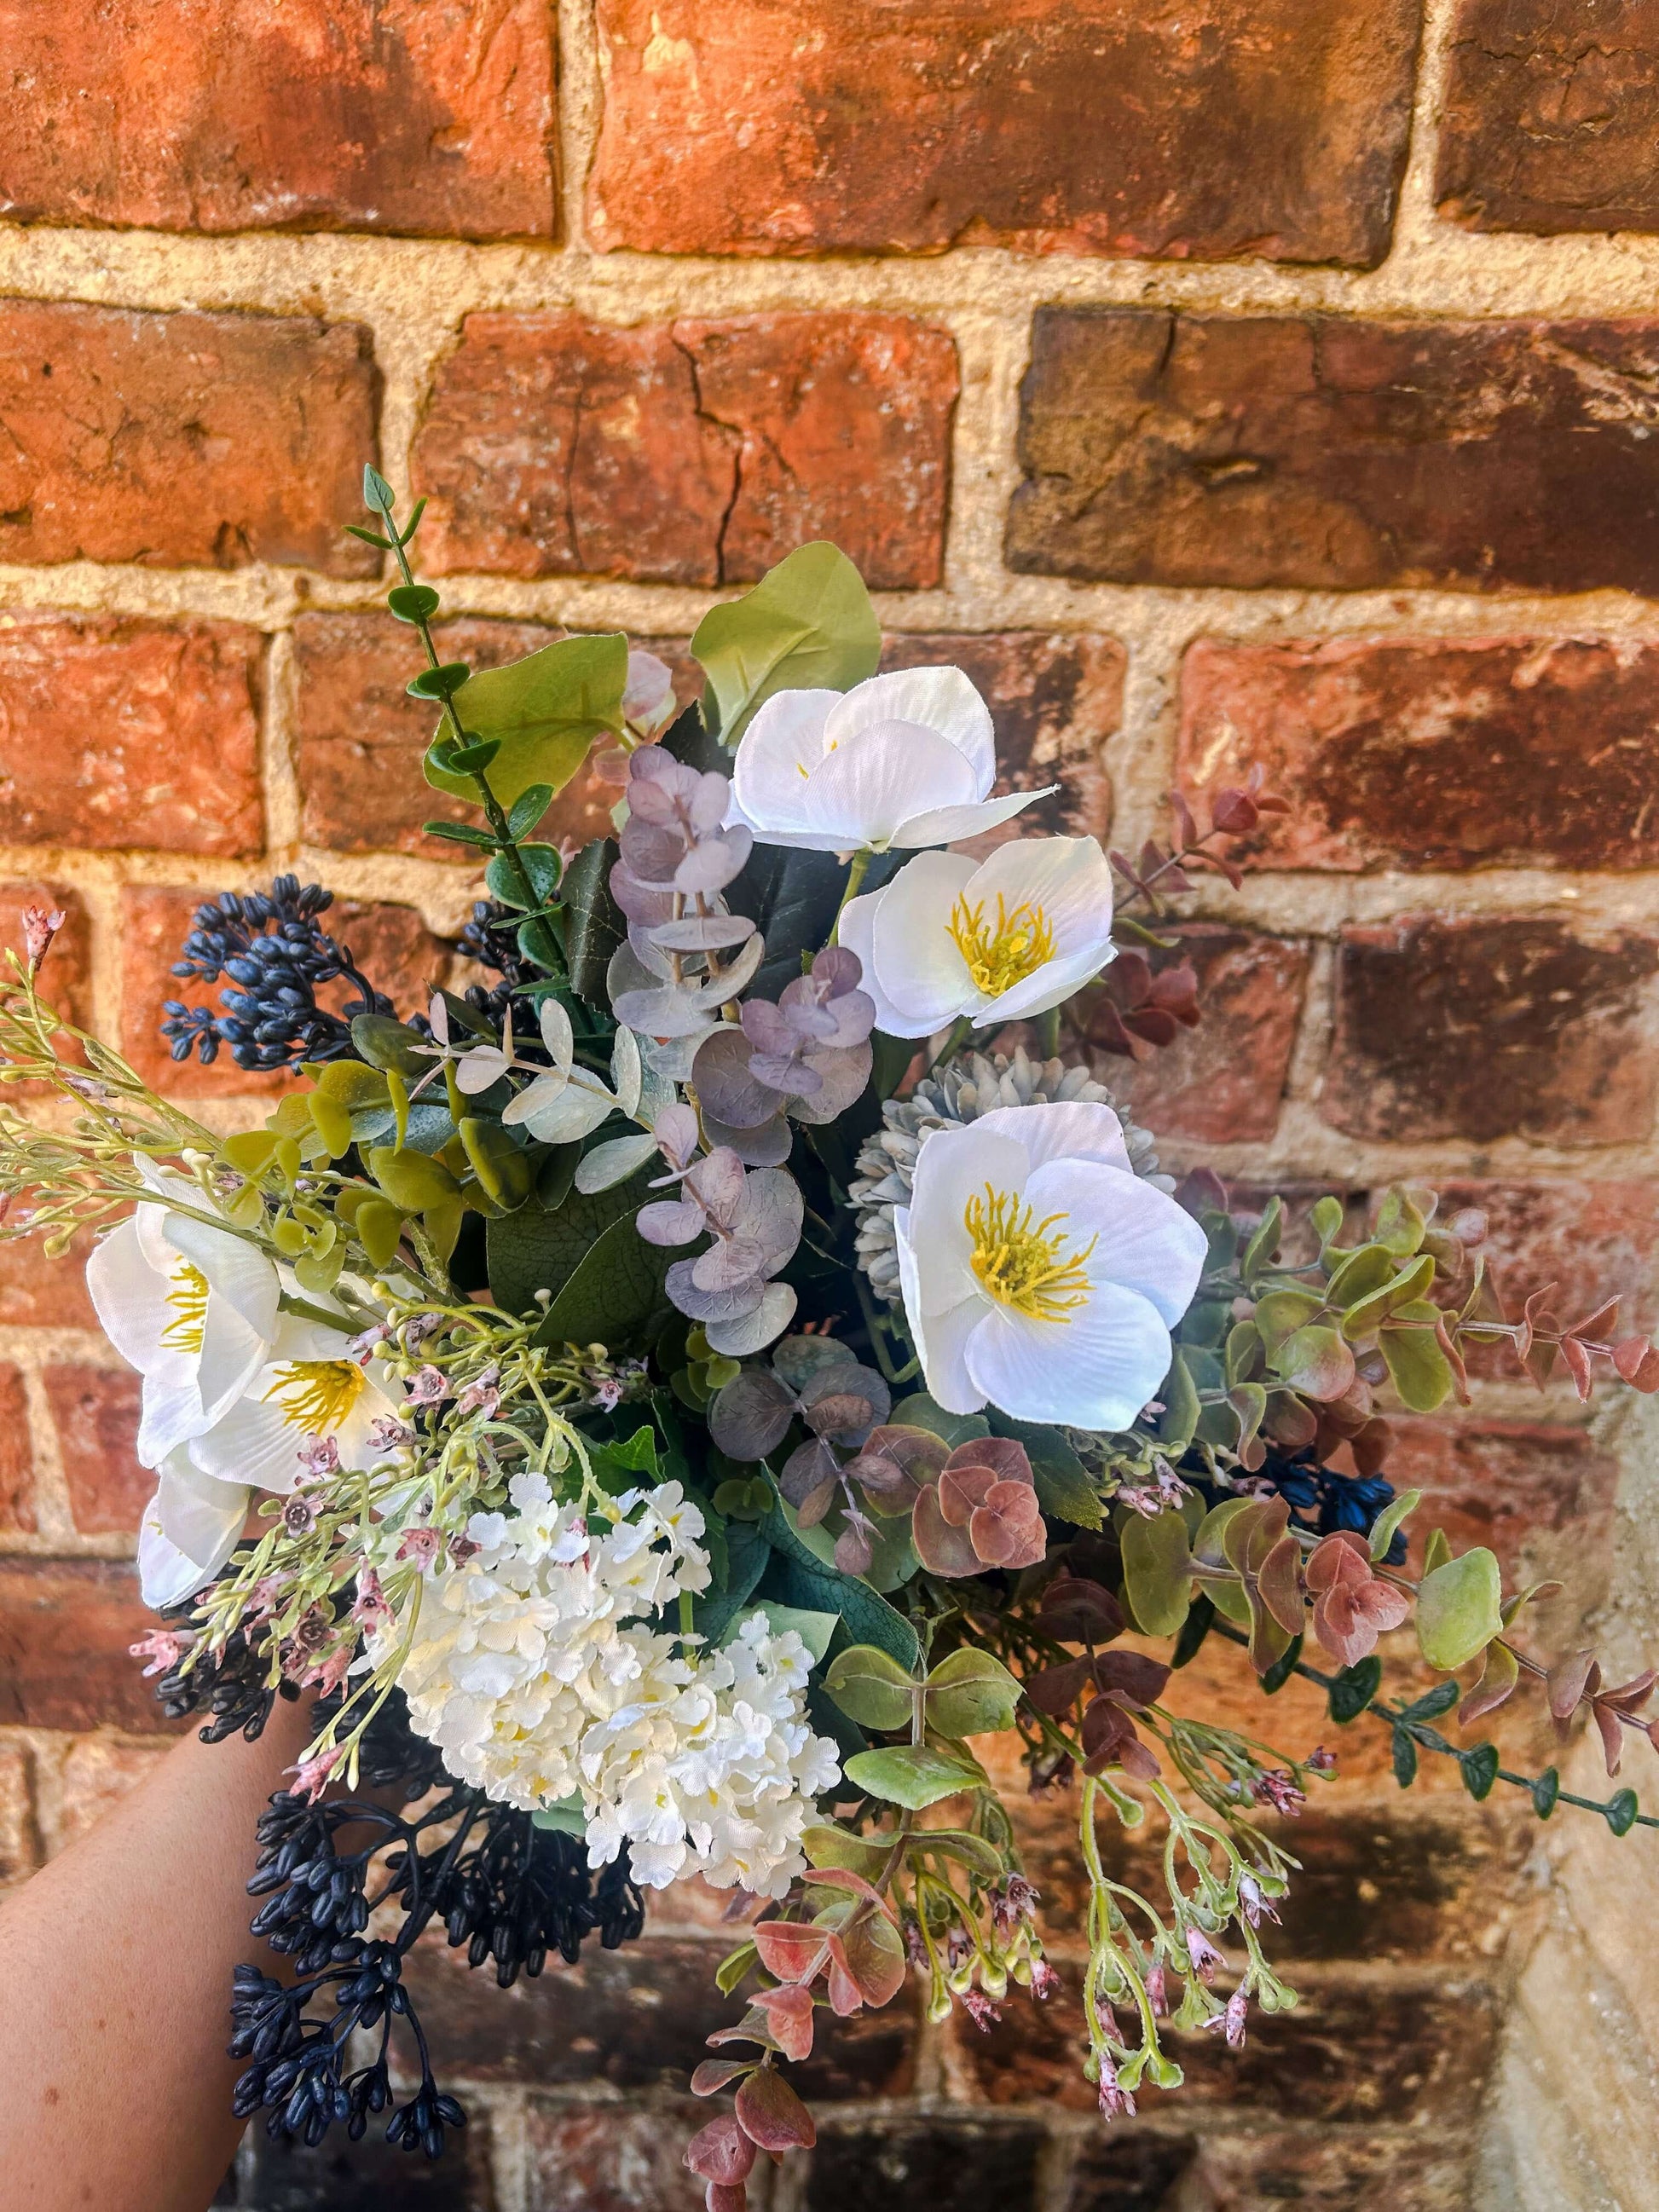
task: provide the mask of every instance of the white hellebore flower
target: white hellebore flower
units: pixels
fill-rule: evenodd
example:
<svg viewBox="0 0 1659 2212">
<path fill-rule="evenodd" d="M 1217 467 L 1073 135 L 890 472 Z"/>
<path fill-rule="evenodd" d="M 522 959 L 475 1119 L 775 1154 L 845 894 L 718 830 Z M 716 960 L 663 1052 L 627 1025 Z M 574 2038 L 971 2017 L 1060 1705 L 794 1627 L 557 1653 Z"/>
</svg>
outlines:
<svg viewBox="0 0 1659 2212">
<path fill-rule="evenodd" d="M 1133 1174 L 1116 1114 L 1103 1103 L 1074 1102 L 995 1109 L 968 1126 L 929 1135 L 918 1155 L 910 1204 L 895 1216 L 903 1301 L 930 1394 L 945 1411 L 967 1414 L 990 1402 L 1016 1419 L 1104 1431 L 1127 1428 L 1169 1370 L 1171 1329 L 1192 1300 L 1206 1260 L 1206 1241 L 1198 1224 L 1168 1196 Z"/>
<path fill-rule="evenodd" d="M 1111 869 L 1094 838 L 1050 838 L 1005 843 L 981 864 L 951 853 L 925 853 L 905 865 L 885 887 L 850 902 L 841 916 L 839 939 L 863 963 L 862 987 L 876 1000 L 876 1027 L 895 1037 L 924 1038 L 965 1015 L 979 1028 L 1027 1018 L 1060 1004 L 1113 959 Z"/>
<path fill-rule="evenodd" d="M 285 1316 L 269 1354 L 244 1395 L 210 1430 L 189 1445 L 190 1460 L 206 1475 L 286 1496 L 295 1488 L 315 1445 L 333 1443 L 340 1467 L 366 1469 L 385 1455 L 370 1444 L 370 1431 L 378 1420 L 399 1419 L 404 1390 L 379 1358 L 364 1363 L 351 1356 L 349 1331 Z"/>
<path fill-rule="evenodd" d="M 1012 817 L 1046 793 L 1036 790 L 990 798 L 996 769 L 990 710 L 965 674 L 952 666 L 932 666 L 874 676 L 844 694 L 817 688 L 776 692 L 759 708 L 738 747 L 728 825 L 747 824 L 759 842 L 833 853 L 927 847 L 971 837 Z"/>
</svg>

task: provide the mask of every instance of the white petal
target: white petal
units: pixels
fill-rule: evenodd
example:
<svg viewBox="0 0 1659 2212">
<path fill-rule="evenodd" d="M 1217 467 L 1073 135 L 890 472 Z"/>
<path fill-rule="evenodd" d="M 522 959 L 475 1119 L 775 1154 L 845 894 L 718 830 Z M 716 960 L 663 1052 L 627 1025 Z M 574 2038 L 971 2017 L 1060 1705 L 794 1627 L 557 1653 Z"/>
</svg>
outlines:
<svg viewBox="0 0 1659 2212">
<path fill-rule="evenodd" d="M 583 1156 L 574 1171 L 574 1188 L 584 1194 L 594 1194 L 628 1179 L 655 1155 L 657 1149 L 655 1139 L 648 1133 L 642 1133 L 611 1139 Z"/>
<path fill-rule="evenodd" d="M 141 1520 L 137 1554 L 141 1599 L 145 1605 L 158 1612 L 184 1601 L 210 1580 L 212 1570 L 204 1570 L 163 1535 L 155 1499 L 151 1500 Z"/>
<path fill-rule="evenodd" d="M 138 1221 L 132 1218 L 119 1224 L 95 1246 L 87 1262 L 86 1281 L 100 1323 L 115 1347 L 131 1364 L 144 1374 L 172 1356 L 161 1341 L 163 1332 L 177 1316 L 167 1304 L 167 1280 L 145 1257 Z"/>
<path fill-rule="evenodd" d="M 281 1401 L 259 1395 L 259 1386 L 270 1387 L 278 1379 L 272 1370 L 263 1371 L 254 1392 L 239 1401 L 212 1429 L 190 1442 L 189 1451 L 193 1465 L 205 1476 L 216 1478 L 222 1483 L 240 1482 L 283 1496 L 293 1491 L 303 1469 L 299 1455 L 310 1437 L 289 1421 Z"/>
<path fill-rule="evenodd" d="M 1116 1169 L 1073 1159 L 1060 1159 L 1033 1170 L 1024 1196 L 1038 1219 L 1059 1212 L 1069 1217 L 1066 1235 L 1073 1242 L 1097 1241 L 1088 1268 L 1091 1276 L 1135 1291 L 1171 1328 L 1184 1314 L 1197 1287 L 1206 1257 L 1206 1239 L 1198 1222 L 1171 1198 L 1146 1181 Z"/>
<path fill-rule="evenodd" d="M 206 1421 L 193 1377 L 169 1383 L 153 1372 L 144 1379 L 139 1428 L 134 1451 L 142 1466 L 158 1467 L 171 1450 L 201 1432 Z"/>
<path fill-rule="evenodd" d="M 885 846 L 905 823 L 931 809 L 960 807 L 975 797 L 973 769 L 946 737 L 920 725 L 880 723 L 862 727 L 829 752 L 805 787 L 812 834 L 830 841 L 830 850 Z"/>
<path fill-rule="evenodd" d="M 1006 1024 L 1029 1018 L 1058 1006 L 1091 980 L 1114 955 L 1109 943 L 1103 952 L 1085 949 L 1066 958 L 1058 957 L 1047 962 L 1000 997 L 987 1002 L 975 1018 L 976 1026 Z"/>
<path fill-rule="evenodd" d="M 170 1455 L 161 1470 L 156 1492 L 146 1511 L 140 1547 L 142 1577 L 145 1534 L 153 1533 L 169 1551 L 193 1563 L 198 1574 L 192 1589 L 216 1572 L 233 1550 L 246 1521 L 250 1493 L 244 1485 L 215 1480 L 192 1466 L 183 1449 Z M 156 1602 L 144 1589 L 147 1602 Z"/>
<path fill-rule="evenodd" d="M 241 1314 L 215 1290 L 209 1292 L 203 1327 L 203 1340 L 197 1368 L 197 1385 L 205 1421 L 215 1421 L 242 1393 L 269 1355 L 269 1340 L 250 1327 Z"/>
<path fill-rule="evenodd" d="M 776 692 L 758 708 L 740 741 L 733 769 L 733 806 L 739 818 L 764 837 L 773 831 L 808 830 L 815 825 L 805 795 L 808 779 L 823 757 L 825 721 L 842 695 L 829 690 L 809 688 Z"/>
<path fill-rule="evenodd" d="M 1131 1172 L 1130 1161 L 1119 1119 L 1114 1109 L 1103 1102 L 1073 1101 L 1046 1103 L 1036 1107 L 998 1108 L 972 1124 L 975 1128 L 1016 1139 L 1025 1150 L 1031 1170 L 1055 1159 L 1090 1160 Z"/>
<path fill-rule="evenodd" d="M 912 1037 L 928 1036 L 964 1012 L 977 1009 L 983 1001 L 949 927 L 957 902 L 975 875 L 973 863 L 965 857 L 945 853 L 926 853 L 907 864 L 886 887 L 872 938 L 875 974 L 885 999 L 905 1019 L 905 1026 L 890 1033 Z"/>
<path fill-rule="evenodd" d="M 965 759 L 973 773 L 972 799 L 982 799 L 989 792 L 995 777 L 994 732 L 990 712 L 981 695 L 963 671 L 951 665 L 938 665 L 878 675 L 857 685 L 833 707 L 824 733 L 825 747 L 843 743 L 854 733 L 875 724 L 896 721 L 926 726 L 945 736 Z"/>
<path fill-rule="evenodd" d="M 965 1352 L 968 1339 L 987 1310 L 987 1302 L 977 1291 L 933 1314 L 924 1314 L 916 1251 L 912 1239 L 909 1208 L 896 1212 L 896 1237 L 903 1304 L 928 1393 L 945 1411 L 959 1413 L 975 1413 L 985 1402 L 984 1393 L 976 1390 L 967 1368 Z"/>
<path fill-rule="evenodd" d="M 1127 1429 L 1154 1393 L 1169 1369 L 1171 1346 L 1168 1330 L 1151 1304 L 1135 1291 L 1098 1279 L 1092 1284 L 1089 1302 L 1062 1322 L 1035 1319 L 1001 1305 L 993 1305 L 967 1345 L 966 1364 L 974 1384 L 986 1399 L 1018 1419 L 1098 1430 Z"/>
<path fill-rule="evenodd" d="M 1016 817 L 1026 807 L 1060 787 L 1056 784 L 1036 790 L 1018 792 L 974 804 L 940 804 L 906 819 L 890 840 L 896 848 L 908 849 L 966 840 L 980 835 Z"/>
<path fill-rule="evenodd" d="M 1024 1188 L 1030 1166 L 1024 1148 L 1011 1137 L 987 1130 L 982 1121 L 962 1128 L 937 1131 L 926 1139 L 918 1156 L 909 1208 L 910 1232 L 919 1256 L 919 1310 L 932 1315 L 947 1311 L 979 1286 L 969 1266 L 973 1247 L 964 1218 L 968 1205 L 988 1187 L 1018 1195 Z"/>
<path fill-rule="evenodd" d="M 1010 842 L 992 853 L 976 871 L 969 895 L 970 900 L 988 899 L 993 910 L 1000 895 L 1010 911 L 1024 902 L 1039 907 L 1054 939 L 1058 957 L 1098 947 L 1101 965 L 1110 957 L 1113 896 L 1110 863 L 1095 838 L 1031 837 Z"/>
<path fill-rule="evenodd" d="M 257 1335 L 268 1340 L 276 1328 L 280 1286 L 275 1265 L 260 1249 L 243 1238 L 175 1212 L 169 1212 L 166 1224 L 167 1237 L 185 1259 L 198 1267 L 215 1293 L 227 1301 Z"/>
</svg>

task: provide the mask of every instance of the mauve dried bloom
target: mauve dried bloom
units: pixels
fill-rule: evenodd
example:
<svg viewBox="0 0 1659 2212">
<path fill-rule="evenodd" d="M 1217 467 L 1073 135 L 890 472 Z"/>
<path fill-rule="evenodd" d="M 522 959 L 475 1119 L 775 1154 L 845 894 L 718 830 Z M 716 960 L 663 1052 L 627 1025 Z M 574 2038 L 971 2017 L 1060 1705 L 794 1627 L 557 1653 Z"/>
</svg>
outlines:
<svg viewBox="0 0 1659 2212">
<path fill-rule="evenodd" d="M 31 974 L 38 969 L 58 933 L 64 927 L 68 918 L 65 911 L 32 905 L 24 908 L 22 917 L 26 958 Z"/>
</svg>

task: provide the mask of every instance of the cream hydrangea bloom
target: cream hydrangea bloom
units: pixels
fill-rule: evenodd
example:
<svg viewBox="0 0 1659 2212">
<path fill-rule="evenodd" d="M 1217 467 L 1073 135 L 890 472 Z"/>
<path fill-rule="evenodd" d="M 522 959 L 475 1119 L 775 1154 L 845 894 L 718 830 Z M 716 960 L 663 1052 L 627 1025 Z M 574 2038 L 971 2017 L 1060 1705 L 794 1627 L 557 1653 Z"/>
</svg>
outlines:
<svg viewBox="0 0 1659 2212">
<path fill-rule="evenodd" d="M 992 799 L 996 764 L 990 711 L 969 678 L 956 667 L 933 666 L 874 676 L 844 694 L 817 688 L 779 691 L 762 704 L 738 745 L 728 825 L 746 824 L 760 842 L 834 853 L 921 848 L 970 837 L 1012 817 L 1045 792 L 1022 792 Z"/>
<path fill-rule="evenodd" d="M 999 1109 L 962 1128 L 936 1132 L 919 1152 L 910 1204 L 895 1216 L 903 1302 L 930 1395 L 947 1411 L 966 1414 L 990 1403 L 1018 1419 L 1105 1431 L 1127 1428 L 1155 1392 L 1170 1365 L 1172 1328 L 1192 1301 L 1207 1250 L 1200 1226 L 1170 1198 L 1133 1175 L 1118 1119 L 1108 1106 L 1074 1103 Z"/>
<path fill-rule="evenodd" d="M 963 1015 L 985 1028 L 1029 1018 L 1060 1004 L 1113 958 L 1111 871 L 1098 842 L 1092 838 L 1016 840 L 1000 848 L 982 864 L 951 853 L 926 853 L 908 862 L 883 889 L 850 901 L 840 918 L 839 942 L 859 956 L 863 969 L 862 987 L 876 1000 L 876 1027 L 891 1036 L 918 1038 L 933 1034 Z"/>
</svg>

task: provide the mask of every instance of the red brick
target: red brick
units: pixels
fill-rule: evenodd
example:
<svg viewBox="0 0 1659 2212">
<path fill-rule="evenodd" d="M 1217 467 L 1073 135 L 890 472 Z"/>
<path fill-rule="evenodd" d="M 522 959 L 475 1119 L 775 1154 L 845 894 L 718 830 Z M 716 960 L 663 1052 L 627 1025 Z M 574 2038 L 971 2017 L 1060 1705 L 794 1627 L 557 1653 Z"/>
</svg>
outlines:
<svg viewBox="0 0 1659 2212">
<path fill-rule="evenodd" d="M 620 328 L 560 316 L 477 314 L 466 319 L 459 347 L 442 366 L 411 456 L 415 487 L 433 501 L 423 543 L 428 570 L 483 570 L 525 577 L 579 573 L 704 585 L 750 580 L 809 538 L 834 538 L 877 588 L 924 587 L 938 581 L 941 567 L 951 415 L 958 386 L 954 344 L 946 334 L 898 316 L 778 316 Z"/>
<path fill-rule="evenodd" d="M 211 233 L 271 228 L 346 228 L 484 238 L 505 234 L 552 235 L 553 13 L 532 0 L 505 0 L 483 21 L 459 0 L 377 0 L 373 7 L 345 9 L 318 0 L 205 0 L 173 16 L 124 0 L 84 20 L 30 0 L 4 0 L 0 23 L 9 97 L 0 112 L 0 212 L 15 220 L 103 223 Z"/>
<path fill-rule="evenodd" d="M 1472 2201 L 1474 2147 L 1466 2130 L 1455 2129 L 1428 2140 L 1401 2125 L 1382 2130 L 1288 2129 L 1275 2125 L 1264 2131 L 1205 2130 L 1186 2180 L 1187 2203 L 1215 2209 L 1298 2207 L 1298 2212 L 1466 2212 Z M 1079 2169 L 1079 2188 L 1066 2212 L 1103 2211 L 1102 2198 L 1087 2194 L 1093 2171 L 1110 2160 L 1110 2146 L 1091 2142 Z M 1398 2107 L 1379 2112 L 1377 2118 L 1405 2122 L 1410 2118 L 1409 2089 Z M 1103 2203 L 1117 2212 L 1115 2200 L 1108 2194 Z"/>
<path fill-rule="evenodd" d="M 708 2109 L 688 2100 L 680 2106 L 629 2113 L 613 2104 L 588 2106 L 531 2105 L 526 2116 L 530 2212 L 700 2212 L 704 2202 L 703 2185 L 688 2172 L 682 2159 L 685 2145 L 710 2116 Z"/>
<path fill-rule="evenodd" d="M 1480 230 L 1537 233 L 1652 231 L 1659 227 L 1659 185 L 1652 155 L 1659 120 L 1659 6 L 1652 0 L 1582 0 L 1565 11 L 1544 0 L 1462 0 L 1450 40 L 1440 123 L 1436 190 L 1442 215 Z"/>
<path fill-rule="evenodd" d="M 136 1535 L 142 1510 L 155 1487 L 155 1474 L 138 1465 L 135 1455 L 141 1396 L 141 1378 L 126 1370 L 69 1364 L 47 1367 L 45 1377 L 76 1527 L 81 1534 L 116 1533 Z"/>
<path fill-rule="evenodd" d="M 33 1494 L 33 1466 L 26 1394 L 21 1373 L 14 1364 L 0 1364 L 0 1530 L 32 1532 L 37 1525 Z"/>
<path fill-rule="evenodd" d="M 1035 315 L 1031 364 L 1023 386 L 1018 457 L 1027 475 L 1010 508 L 1006 557 L 1015 570 L 1126 583 L 1328 589 L 1408 587 L 1659 590 L 1659 448 L 1650 436 L 1652 383 L 1659 377 L 1659 321 L 1418 322 L 1303 315 L 1187 315 L 1144 308 L 1045 308 Z"/>
<path fill-rule="evenodd" d="M 460 847 L 422 836 L 422 824 L 433 818 L 477 822 L 477 811 L 425 785 L 418 763 L 435 724 L 432 708 L 408 696 L 404 687 L 417 661 L 410 657 L 411 632 L 386 615 L 310 613 L 300 617 L 294 631 L 298 688 L 298 768 L 306 842 L 339 851 L 399 851 L 477 867 L 477 856 Z M 540 649 L 563 633 L 540 624 L 466 619 L 439 624 L 434 635 L 443 657 L 487 669 Z M 562 793 L 537 833 L 549 842 L 580 843 L 611 832 L 617 789 L 583 774 Z M 631 641 L 682 659 L 684 641 L 647 639 Z M 700 689 L 700 672 L 680 676 L 680 696 L 688 702 Z"/>
<path fill-rule="evenodd" d="M 165 1744 L 131 1745 L 97 1735 L 82 1738 L 70 1746 L 64 1767 L 59 1818 L 58 1848 L 63 1848 L 81 1837 L 155 1770 L 157 1761 L 167 1754 Z"/>
<path fill-rule="evenodd" d="M 21 1742 L 0 1741 L 0 1885 L 13 1882 L 33 1871 L 40 1858 L 32 1791 L 32 1764 L 27 1746 Z"/>
<path fill-rule="evenodd" d="M 155 1620 L 140 1601 L 134 1570 L 124 1563 L 87 1559 L 68 1560 L 0 1557 L 0 1724 L 83 1732 L 102 1726 L 148 1735 L 167 1725 L 128 1646 L 155 1626 Z"/>
<path fill-rule="evenodd" d="M 122 956 L 122 1049 L 136 1068 L 159 1089 L 182 1098 L 270 1093 L 288 1086 L 284 1075 L 242 1071 L 222 1048 L 216 1062 L 204 1067 L 196 1059 L 175 1064 L 160 1030 L 167 1000 L 219 1008 L 222 984 L 174 976 L 171 972 L 198 907 L 212 893 L 197 890 L 129 886 L 123 893 Z M 449 948 L 430 934 L 415 908 L 339 900 L 329 911 L 327 927 L 359 957 L 370 980 L 395 999 L 401 1012 L 420 1010 L 433 979 L 443 980 L 450 957 Z M 319 994 L 325 1003 L 342 1003 L 350 988 L 340 982 Z"/>
<path fill-rule="evenodd" d="M 1650 1179 L 1499 1181 L 1455 1178 L 1439 1181 L 1440 1211 L 1449 1218 L 1462 1207 L 1478 1208 L 1486 1218 L 1486 1237 L 1480 1249 L 1510 1309 L 1517 1312 L 1528 1291 L 1554 1283 L 1560 1308 L 1571 1319 L 1587 1316 L 1612 1295 L 1621 1297 L 1620 1325 L 1630 1329 L 1650 1328 L 1656 1317 L 1654 1270 L 1659 1250 L 1659 1191 Z"/>
<path fill-rule="evenodd" d="M 24 616 L 0 620 L 0 811 L 8 842 L 112 849 L 144 848 L 222 855 L 257 854 L 264 836 L 258 762 L 258 719 L 264 643 L 257 631 L 228 623 L 155 623 L 118 618 Z"/>
<path fill-rule="evenodd" d="M 872 15 L 848 0 L 809 0 L 787 9 L 750 0 L 720 8 L 711 0 L 602 0 L 598 15 L 606 108 L 589 192 L 588 226 L 600 245 L 685 252 L 938 252 L 957 243 L 999 243 L 1023 249 L 1214 259 L 1237 255 L 1375 265 L 1386 254 L 1407 147 L 1419 13 L 1410 0 L 1334 11 L 1310 0 L 1205 0 L 1177 18 L 1106 0 L 1060 7 L 1052 0 L 933 0 Z"/>
<path fill-rule="evenodd" d="M 470 2096 L 462 2096 L 468 2119 L 464 2132 L 447 2131 L 444 2152 L 436 2161 L 414 2156 L 385 2140 L 383 2122 L 355 2144 L 336 2126 L 313 2148 L 289 2136 L 272 2139 L 261 2125 L 247 2131 L 239 2164 L 240 2172 L 218 2199 L 262 2212 L 497 2212 L 492 2168 L 491 2116 Z"/>
<path fill-rule="evenodd" d="M 1233 2053 L 1213 2034 L 1169 2033 L 1169 2047 L 1187 2074 L 1180 2096 L 1188 2118 L 1195 2121 L 1204 2108 L 1257 2106 L 1277 2121 L 1358 2122 L 1383 2119 L 1407 2109 L 1420 2128 L 1454 2124 L 1482 2094 L 1496 2049 L 1498 2006 L 1487 1984 L 1417 1977 L 1345 1982 L 1339 1970 L 1317 1976 L 1298 1972 L 1296 2010 L 1254 2020 L 1243 2051 Z M 1000 2027 L 982 2036 L 956 2013 L 951 2029 L 957 2063 L 980 2098 L 992 2105 L 1052 2104 L 1072 2109 L 1094 2109 L 1097 2092 L 1082 2078 L 1079 2061 L 1086 2043 L 1079 1994 L 1084 1961 L 1060 1960 L 1064 1992 L 1041 2005 L 1012 1993 Z"/>
<path fill-rule="evenodd" d="M 1180 774 L 1188 786 L 1237 777 L 1255 761 L 1294 805 L 1291 815 L 1266 815 L 1243 849 L 1259 866 L 1351 871 L 1381 866 L 1455 870 L 1486 863 L 1595 869 L 1653 866 L 1659 860 L 1659 812 L 1651 803 L 1659 748 L 1652 704 L 1659 655 L 1652 647 L 1623 641 L 1512 639 L 1352 640 L 1262 644 L 1201 639 L 1187 652 L 1182 675 Z"/>
<path fill-rule="evenodd" d="M 79 560 L 232 569 L 252 561 L 307 565 L 340 577 L 374 574 L 379 556 L 342 531 L 361 514 L 362 465 L 375 457 L 379 381 L 366 326 L 251 314 L 150 313 L 71 304 L 9 301 L 0 315 L 0 562 L 37 565 Z"/>
<path fill-rule="evenodd" d="M 1422 914 L 1343 930 L 1338 951 L 1334 1037 L 1318 1109 L 1328 1122 L 1351 1134 L 1382 1141 L 1463 1138 L 1483 1145 L 1510 1135 L 1570 1146 L 1629 1141 L 1650 1132 L 1659 1079 L 1659 1057 L 1641 1032 L 1645 985 L 1659 962 L 1654 939 L 1623 933 L 1595 945 L 1557 922 L 1516 917 L 1455 919 Z"/>
<path fill-rule="evenodd" d="M 1042 2130 L 1031 2121 L 1001 2119 L 937 2110 L 871 2116 L 822 2129 L 805 2172 L 802 2212 L 844 2212 L 848 2206 L 940 2207 L 953 2212 L 1018 2212 L 1044 2202 L 1038 2191 L 1039 2163 L 1044 2146 Z"/>
<path fill-rule="evenodd" d="M 1198 1143 L 1266 1141 L 1274 1134 L 1297 1028 L 1309 962 L 1306 945 L 1214 924 L 1194 923 L 1168 932 L 1180 949 L 1158 964 L 1188 960 L 1197 972 L 1200 1023 L 1165 1048 L 1147 1048 L 1139 1061 L 1103 1052 L 1091 1054 L 1096 1074 L 1157 1134 Z"/>
<path fill-rule="evenodd" d="M 0 1326 L 35 1326 L 94 1328 L 98 1325 L 84 1282 L 85 1253 L 80 1249 L 58 1259 L 47 1258 L 40 1238 L 0 1242 Z"/>
<path fill-rule="evenodd" d="M 1106 836 L 1111 822 L 1112 792 L 1101 753 L 1121 722 L 1127 653 L 1116 639 L 1087 633 L 1011 632 L 996 634 L 890 632 L 883 644 L 881 666 L 892 670 L 945 662 L 962 667 L 984 696 L 995 719 L 1000 792 L 1058 781 L 1061 788 L 1018 817 L 1025 833 Z"/>
</svg>

